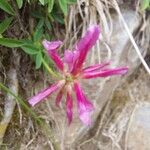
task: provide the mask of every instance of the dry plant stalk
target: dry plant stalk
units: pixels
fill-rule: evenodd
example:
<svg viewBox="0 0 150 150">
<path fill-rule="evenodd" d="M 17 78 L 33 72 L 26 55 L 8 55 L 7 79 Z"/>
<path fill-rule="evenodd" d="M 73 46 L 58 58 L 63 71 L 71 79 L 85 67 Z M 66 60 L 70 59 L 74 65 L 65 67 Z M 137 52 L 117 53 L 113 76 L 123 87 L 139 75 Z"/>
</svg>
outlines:
<svg viewBox="0 0 150 150">
<path fill-rule="evenodd" d="M 10 122 L 15 108 L 16 104 L 15 98 L 11 95 L 8 93 L 5 98 L 4 114 L 3 118 L 0 123 L 0 145 L 2 144 L 4 135 L 5 135 L 5 133 Z M 11 68 L 8 73 L 8 79 L 9 81 L 8 86 L 11 91 L 15 94 L 17 95 L 18 93 L 18 84 L 17 73 L 15 69 L 13 68 Z"/>
<path fill-rule="evenodd" d="M 114 2 L 114 7 L 115 7 L 122 22 L 127 33 L 128 34 L 131 41 L 135 49 L 137 54 L 139 57 L 139 58 L 141 61 L 143 65 L 149 74 L 150 74 L 150 69 L 143 57 L 140 51 L 140 50 L 137 45 L 130 31 L 129 30 L 129 29 L 122 15 L 117 2 L 115 1 L 117 0 L 113 0 Z"/>
</svg>

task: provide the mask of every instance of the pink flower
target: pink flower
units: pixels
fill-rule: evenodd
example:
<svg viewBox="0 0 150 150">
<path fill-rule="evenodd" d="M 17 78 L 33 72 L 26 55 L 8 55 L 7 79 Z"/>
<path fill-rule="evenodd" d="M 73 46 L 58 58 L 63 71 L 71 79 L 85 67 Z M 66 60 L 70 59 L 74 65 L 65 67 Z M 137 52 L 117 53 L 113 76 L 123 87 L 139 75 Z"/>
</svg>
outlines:
<svg viewBox="0 0 150 150">
<path fill-rule="evenodd" d="M 56 83 L 46 89 L 42 90 L 41 92 L 34 96 L 29 99 L 29 104 L 33 106 L 44 100 L 47 97 L 53 93 L 57 91 L 58 91 L 58 94 L 56 98 L 56 104 L 58 107 L 64 94 L 66 93 L 66 112 L 69 125 L 72 121 L 73 115 L 73 103 L 72 92 L 74 91 L 76 96 L 77 102 L 77 107 L 80 120 L 86 125 L 90 125 L 91 123 L 91 115 L 94 109 L 93 103 L 89 101 L 86 97 L 80 85 L 80 80 L 83 79 L 87 79 L 101 77 L 106 77 L 114 75 L 122 75 L 128 72 L 128 68 L 126 67 L 113 68 L 109 68 L 110 63 L 108 62 L 105 63 L 92 65 L 88 67 L 84 68 L 83 64 L 89 51 L 96 42 L 99 37 L 100 31 L 98 25 L 93 25 L 88 29 L 86 34 L 83 37 L 75 46 L 75 50 L 73 51 L 66 50 L 63 59 L 59 56 L 57 50 L 63 42 L 59 41 L 54 41 L 50 42 L 46 40 L 43 41 L 43 45 L 47 51 L 49 55 L 54 62 L 57 68 L 60 73 L 61 79 Z"/>
</svg>

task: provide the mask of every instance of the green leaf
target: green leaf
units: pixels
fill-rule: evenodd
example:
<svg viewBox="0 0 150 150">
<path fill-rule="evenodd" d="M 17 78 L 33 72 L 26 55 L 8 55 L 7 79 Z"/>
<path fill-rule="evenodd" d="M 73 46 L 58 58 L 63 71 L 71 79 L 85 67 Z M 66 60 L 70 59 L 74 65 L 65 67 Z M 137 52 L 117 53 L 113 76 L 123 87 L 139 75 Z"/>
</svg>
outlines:
<svg viewBox="0 0 150 150">
<path fill-rule="evenodd" d="M 62 10 L 65 16 L 67 15 L 67 10 L 68 12 L 67 7 L 67 0 L 58 0 L 59 2 L 60 7 Z"/>
<path fill-rule="evenodd" d="M 43 18 L 44 20 L 44 17 L 42 13 L 38 11 L 34 11 L 30 12 L 31 16 L 37 18 L 42 19 Z"/>
<path fill-rule="evenodd" d="M 40 19 L 40 20 L 37 25 L 36 29 L 39 29 L 43 27 L 44 23 L 44 19 Z"/>
<path fill-rule="evenodd" d="M 42 63 L 42 53 L 40 51 L 36 56 L 36 69 L 39 69 L 41 67 Z"/>
<path fill-rule="evenodd" d="M 6 31 L 13 19 L 13 17 L 9 17 L 11 18 L 7 18 L 2 22 L 0 24 L 0 34 L 1 34 Z"/>
<path fill-rule="evenodd" d="M 23 0 L 16 0 L 17 4 L 19 9 L 21 9 L 23 4 Z"/>
<path fill-rule="evenodd" d="M 54 20 L 61 24 L 64 24 L 64 20 L 62 15 L 60 14 L 56 14 L 55 12 L 50 15 L 54 18 Z"/>
<path fill-rule="evenodd" d="M 34 42 L 38 42 L 41 38 L 43 34 L 43 30 L 44 32 L 43 28 L 39 28 L 41 29 L 37 29 L 34 34 L 33 37 Z"/>
<path fill-rule="evenodd" d="M 39 52 L 39 48 L 38 50 L 34 45 L 25 45 L 21 47 L 24 51 L 26 53 L 32 55 L 37 54 Z"/>
<path fill-rule="evenodd" d="M 145 10 L 150 7 L 150 0 L 144 0 L 141 2 L 141 6 L 142 10 Z"/>
<path fill-rule="evenodd" d="M 47 4 L 49 0 L 44 0 L 44 4 L 46 5 Z"/>
<path fill-rule="evenodd" d="M 45 33 L 44 36 L 44 38 L 50 41 L 51 41 L 52 37 L 53 36 L 48 33 Z"/>
<path fill-rule="evenodd" d="M 1 45 L 12 48 L 19 47 L 23 46 L 24 44 L 25 43 L 21 40 L 14 39 L 4 38 L 0 38 L 0 45 Z"/>
<path fill-rule="evenodd" d="M 14 15 L 15 15 L 15 13 L 13 9 L 9 3 L 8 4 L 7 0 L 0 0 L 0 8 L 9 14 Z"/>
<path fill-rule="evenodd" d="M 45 5 L 45 1 L 43 0 L 39 0 L 42 5 Z"/>
<path fill-rule="evenodd" d="M 46 26 L 48 29 L 49 30 L 53 29 L 52 28 L 52 26 L 49 20 L 47 18 L 45 21 Z"/>
<path fill-rule="evenodd" d="M 43 35 L 43 31 L 44 19 L 40 19 L 40 20 L 36 28 L 35 32 L 33 36 L 34 42 L 36 42 L 41 39 L 42 35 Z"/>
<path fill-rule="evenodd" d="M 54 0 L 48 0 L 48 11 L 50 14 L 52 10 L 54 5 Z"/>
</svg>

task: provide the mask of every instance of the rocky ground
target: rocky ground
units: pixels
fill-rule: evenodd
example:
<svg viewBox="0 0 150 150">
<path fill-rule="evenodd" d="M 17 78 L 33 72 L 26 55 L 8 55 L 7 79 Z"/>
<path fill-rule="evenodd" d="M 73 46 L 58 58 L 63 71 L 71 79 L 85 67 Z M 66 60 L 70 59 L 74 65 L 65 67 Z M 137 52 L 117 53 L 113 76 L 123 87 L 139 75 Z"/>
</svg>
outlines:
<svg viewBox="0 0 150 150">
<path fill-rule="evenodd" d="M 149 150 L 150 144 L 149 133 L 150 135 L 150 76 L 141 63 L 131 40 L 119 13 L 116 3 L 107 3 L 107 5 L 101 1 L 96 0 L 88 1 L 90 0 L 84 2 L 83 15 L 78 6 L 72 6 L 68 18 L 74 18 L 72 19 L 67 19 L 69 25 L 74 25 L 74 29 L 69 26 L 66 33 L 65 42 L 69 48 L 77 37 L 74 35 L 82 35 L 85 31 L 88 24 L 98 22 L 101 27 L 101 35 L 100 39 L 89 55 L 85 65 L 106 61 L 111 61 L 113 66 L 128 66 L 129 70 L 128 74 L 124 76 L 92 80 L 88 82 L 83 82 L 83 87 L 90 100 L 94 103 L 95 109 L 92 117 L 93 123 L 91 127 L 86 127 L 81 124 L 77 116 L 77 111 L 74 109 L 74 119 L 72 124 L 68 127 L 66 123 L 66 117 L 63 102 L 61 109 L 56 108 L 54 101 L 55 95 L 48 100 L 32 109 L 45 121 L 50 132 L 43 132 L 43 128 L 21 107 L 19 103 L 14 102 L 14 97 L 0 91 L 0 116 L 1 120 L 0 133 L 1 144 L 3 142 L 1 149 L 17 150 L 49 150 L 58 149 L 53 145 L 59 145 L 62 150 L 78 149 L 83 150 Z M 0 47 L 0 81 L 5 82 L 17 95 L 18 93 L 26 100 L 32 95 L 44 87 L 53 82 L 51 77 L 41 71 L 36 71 L 33 66 L 33 63 L 28 56 L 16 49 L 12 52 L 8 49 L 4 47 Z M 150 60 L 149 53 L 150 49 L 149 45 L 150 37 L 150 19 L 149 15 L 144 14 L 140 12 L 136 12 L 136 7 L 128 3 L 123 2 L 118 4 L 125 22 L 128 26 L 129 31 L 132 35 L 141 53 L 150 67 Z M 6 118 L 10 112 L 14 112 L 11 118 Z M 14 27 L 15 33 L 20 32 Z M 5 135 L 3 129 L 7 129 Z M 8 31 L 8 36 L 12 32 Z M 3 125 L 8 122 L 8 126 Z M 79 19 L 78 15 L 82 17 Z M 6 110 L 10 107 L 9 111 Z M 72 40 L 67 40 L 72 38 Z"/>
</svg>

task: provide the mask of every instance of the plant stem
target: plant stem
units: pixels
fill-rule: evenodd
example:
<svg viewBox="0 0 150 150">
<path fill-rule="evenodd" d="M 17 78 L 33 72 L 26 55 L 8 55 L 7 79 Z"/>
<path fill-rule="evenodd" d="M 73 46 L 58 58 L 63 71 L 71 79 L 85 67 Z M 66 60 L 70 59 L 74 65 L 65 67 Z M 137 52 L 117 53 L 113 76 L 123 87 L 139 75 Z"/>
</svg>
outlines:
<svg viewBox="0 0 150 150">
<path fill-rule="evenodd" d="M 58 77 L 58 75 L 51 69 L 43 58 L 42 57 L 42 62 L 45 67 L 49 73 L 55 77 Z"/>
<path fill-rule="evenodd" d="M 14 94 L 11 90 L 1 83 L 0 84 L 0 88 L 6 92 L 10 94 L 14 97 L 15 97 L 16 101 L 22 105 L 24 109 L 25 108 L 28 112 L 30 112 L 34 118 L 37 118 L 35 119 L 39 122 L 41 122 L 41 121 L 38 117 L 28 106 L 21 98 Z"/>
<path fill-rule="evenodd" d="M 49 128 L 44 122 L 45 121 L 43 121 L 36 115 L 37 114 L 33 112 L 24 101 L 24 100 L 12 92 L 11 90 L 1 83 L 0 84 L 0 89 L 1 89 L 6 92 L 13 96 L 16 100 L 16 101 L 22 105 L 24 109 L 28 111 L 33 117 L 37 122 L 44 130 L 44 134 L 50 139 L 51 139 L 52 142 L 54 147 L 55 147 L 56 150 L 57 150 L 61 149 L 58 147 L 60 147 L 58 142 L 56 142 L 56 141 L 51 130 Z M 48 136 L 47 134 L 48 132 Z"/>
</svg>

